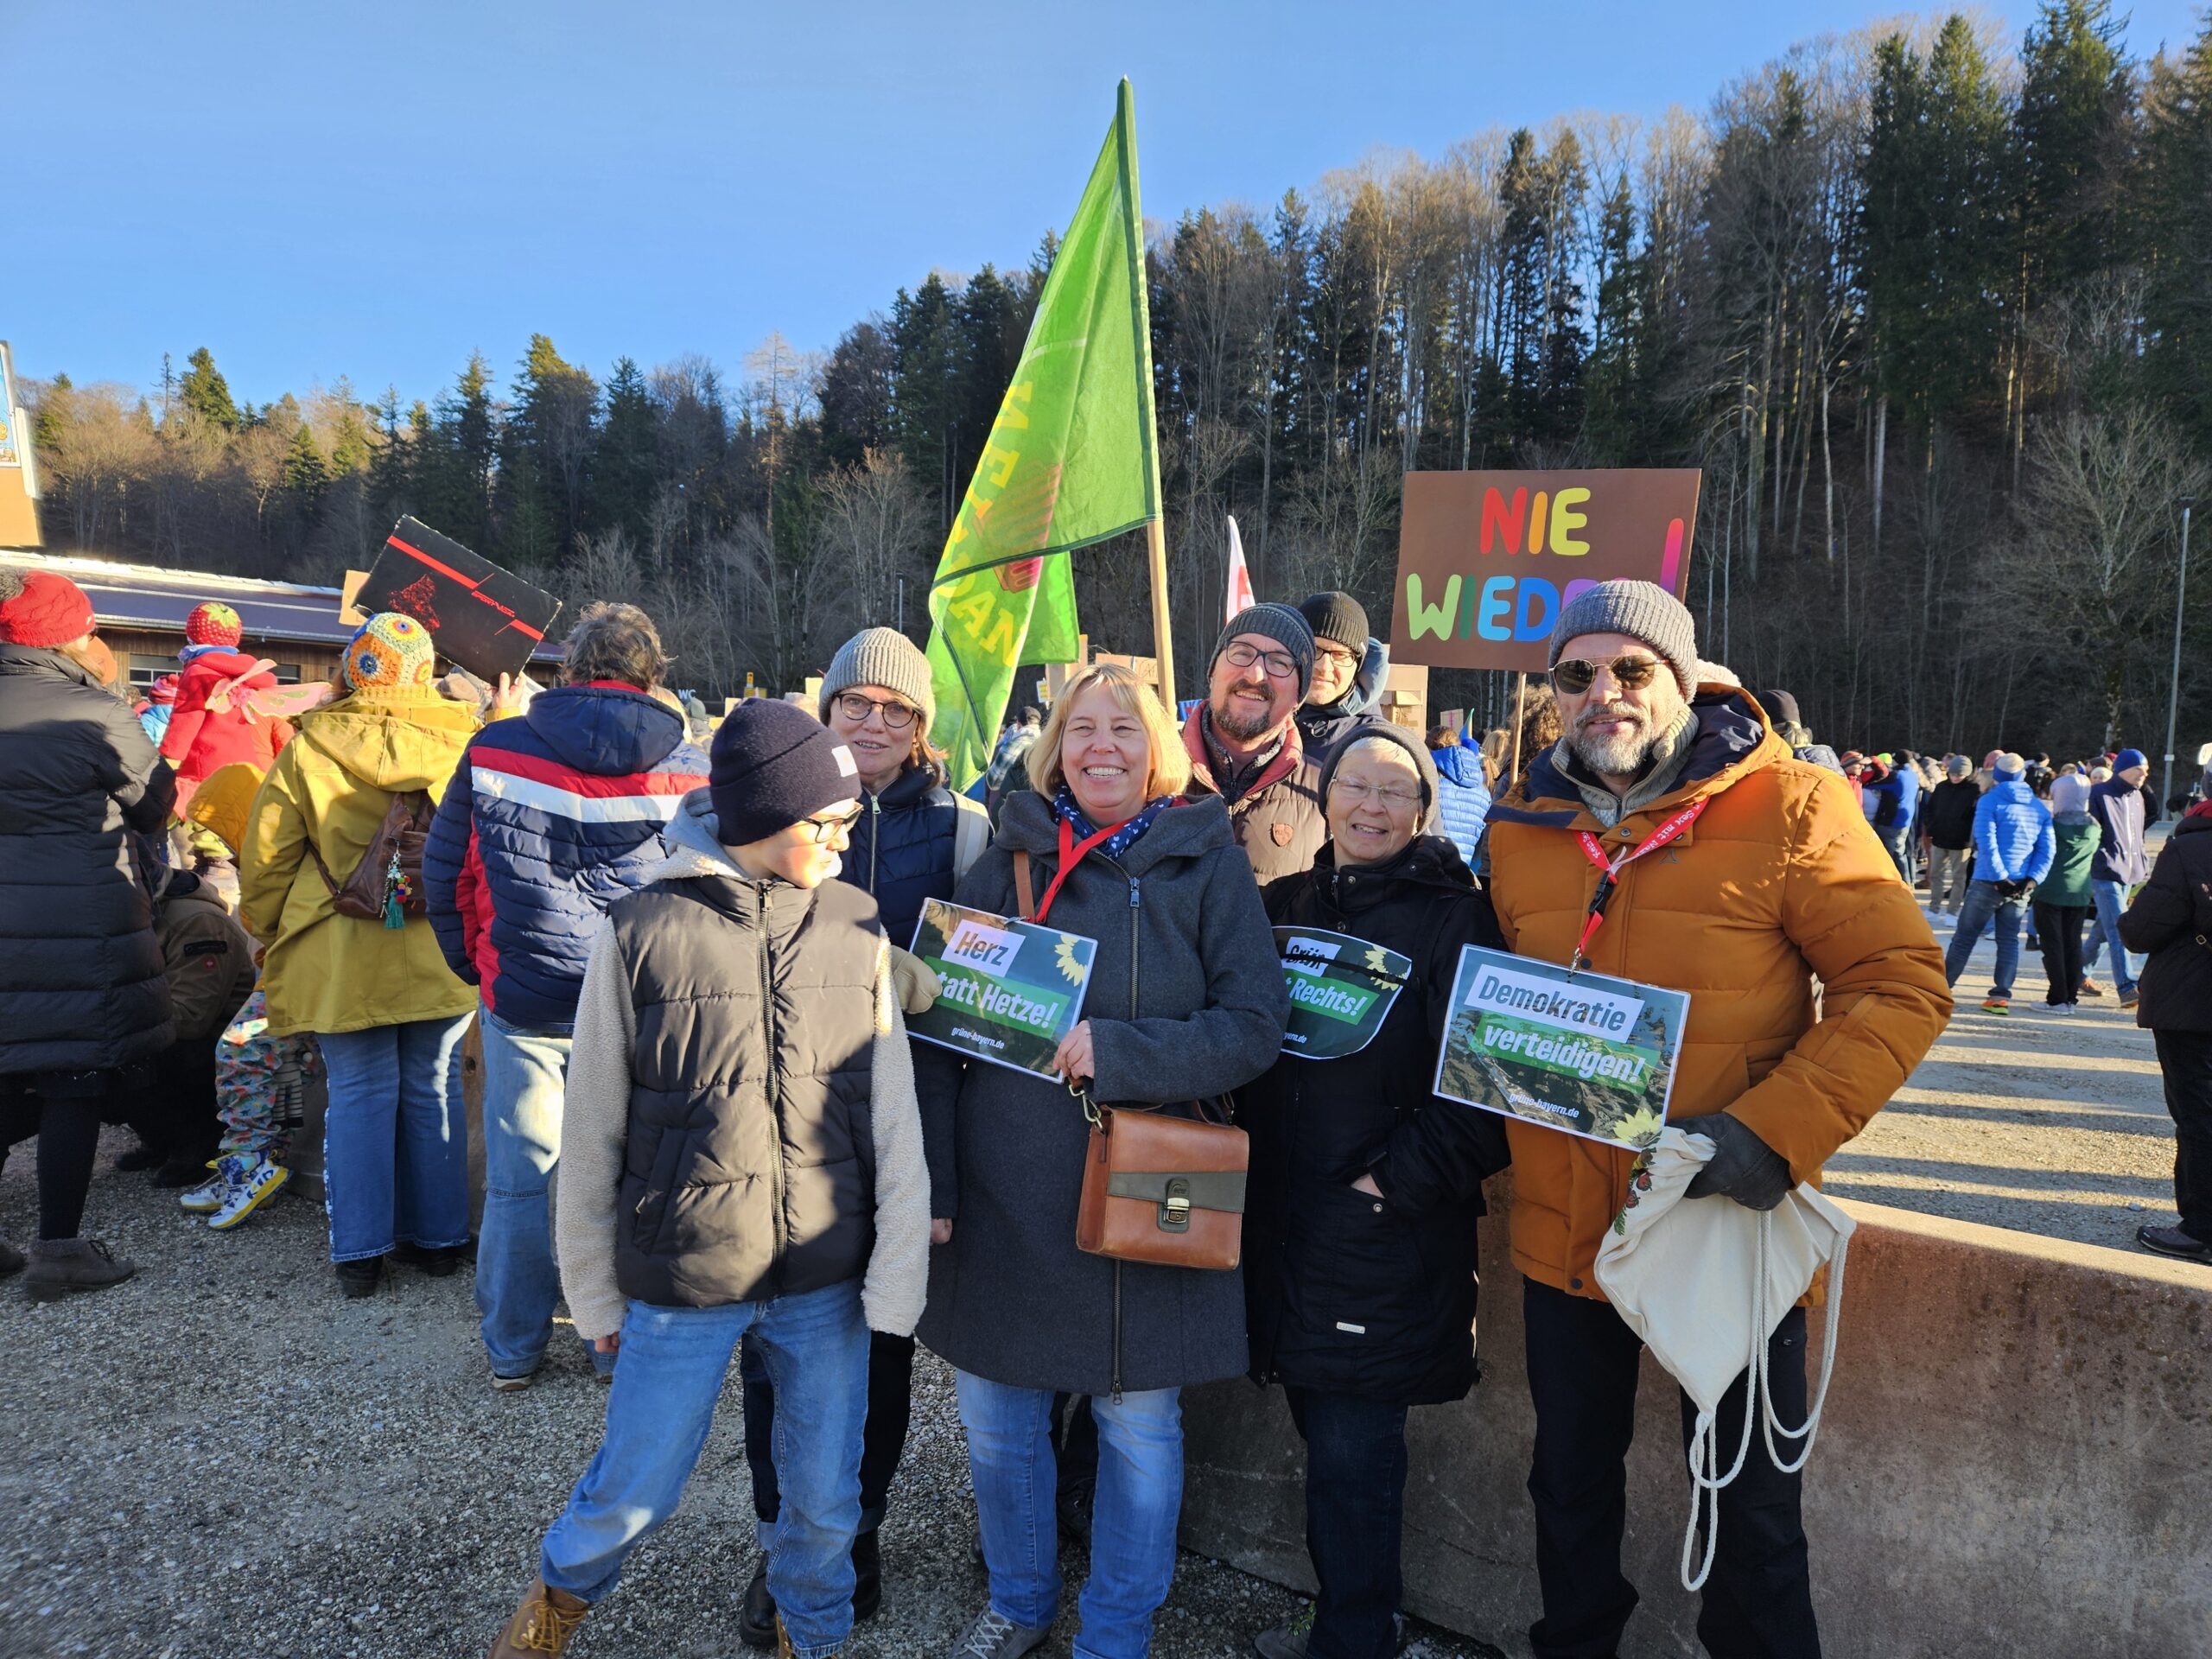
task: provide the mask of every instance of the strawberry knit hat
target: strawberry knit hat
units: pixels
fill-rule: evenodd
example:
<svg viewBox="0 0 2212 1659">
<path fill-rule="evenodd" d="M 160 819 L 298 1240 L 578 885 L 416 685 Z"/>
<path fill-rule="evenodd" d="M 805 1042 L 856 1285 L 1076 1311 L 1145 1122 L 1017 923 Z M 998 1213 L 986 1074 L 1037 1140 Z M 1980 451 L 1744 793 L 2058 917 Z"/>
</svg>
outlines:
<svg viewBox="0 0 2212 1659">
<path fill-rule="evenodd" d="M 20 590 L 0 599 L 0 641 L 32 648 L 50 649 L 72 643 L 93 632 L 96 625 L 92 604 L 80 588 L 66 577 L 45 569 L 31 569 L 22 575 Z"/>
<path fill-rule="evenodd" d="M 212 645 L 234 649 L 241 644 L 243 629 L 240 616 L 232 607 L 219 601 L 206 601 L 194 607 L 187 619 L 186 630 L 188 643 L 195 645 Z"/>
</svg>

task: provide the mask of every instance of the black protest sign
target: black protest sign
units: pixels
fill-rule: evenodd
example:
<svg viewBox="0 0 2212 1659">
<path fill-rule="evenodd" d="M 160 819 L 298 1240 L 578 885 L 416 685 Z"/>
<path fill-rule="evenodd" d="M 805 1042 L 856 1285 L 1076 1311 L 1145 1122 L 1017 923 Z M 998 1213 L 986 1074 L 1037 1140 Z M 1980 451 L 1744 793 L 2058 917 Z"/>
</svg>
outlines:
<svg viewBox="0 0 2212 1659">
<path fill-rule="evenodd" d="M 410 517 L 399 519 L 353 602 L 365 613 L 397 612 L 415 618 L 431 632 L 440 655 L 492 683 L 502 673 L 518 674 L 541 645 L 561 607 L 559 601 Z"/>
</svg>

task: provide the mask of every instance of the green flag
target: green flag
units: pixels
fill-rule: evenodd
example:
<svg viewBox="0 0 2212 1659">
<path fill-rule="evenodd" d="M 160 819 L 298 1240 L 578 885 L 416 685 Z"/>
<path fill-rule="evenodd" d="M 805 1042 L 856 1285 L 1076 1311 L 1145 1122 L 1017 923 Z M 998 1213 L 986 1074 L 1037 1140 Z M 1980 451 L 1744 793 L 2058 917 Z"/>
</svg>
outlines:
<svg viewBox="0 0 2212 1659">
<path fill-rule="evenodd" d="M 1145 524 L 1160 515 L 1160 487 L 1131 86 L 1121 81 L 1115 120 L 1046 282 L 1027 342 L 945 545 L 928 601 L 933 627 L 928 647 L 938 709 L 931 739 L 948 752 L 951 786 L 964 790 L 986 768 L 1020 665 L 1075 661 L 1079 639 L 1069 553 Z"/>
</svg>

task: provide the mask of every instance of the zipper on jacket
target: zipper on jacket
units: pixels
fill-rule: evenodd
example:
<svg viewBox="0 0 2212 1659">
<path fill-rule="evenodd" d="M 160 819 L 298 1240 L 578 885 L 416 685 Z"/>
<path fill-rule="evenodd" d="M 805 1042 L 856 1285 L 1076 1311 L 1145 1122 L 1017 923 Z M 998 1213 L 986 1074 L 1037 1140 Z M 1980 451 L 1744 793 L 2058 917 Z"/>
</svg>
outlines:
<svg viewBox="0 0 2212 1659">
<path fill-rule="evenodd" d="M 759 909 L 760 957 L 763 994 L 762 1019 L 766 1036 L 770 1111 L 774 1141 L 771 1163 L 773 1198 L 774 1251 L 768 1276 L 772 1294 L 780 1294 L 788 1248 L 787 1203 L 784 1162 L 784 1095 L 781 1084 L 771 955 L 771 893 L 764 884 L 754 888 Z"/>
<path fill-rule="evenodd" d="M 871 848 L 868 891 L 873 897 L 877 892 L 877 879 L 880 840 L 880 810 L 879 791 L 868 791 L 868 794 L 869 805 Z"/>
</svg>

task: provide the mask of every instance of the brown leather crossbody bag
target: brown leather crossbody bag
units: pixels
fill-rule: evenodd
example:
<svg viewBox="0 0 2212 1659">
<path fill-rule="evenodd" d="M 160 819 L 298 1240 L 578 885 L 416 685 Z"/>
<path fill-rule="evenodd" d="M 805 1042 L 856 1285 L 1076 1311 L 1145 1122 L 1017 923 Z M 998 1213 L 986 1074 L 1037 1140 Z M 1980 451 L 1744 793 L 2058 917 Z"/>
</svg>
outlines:
<svg viewBox="0 0 2212 1659">
<path fill-rule="evenodd" d="M 1238 1268 L 1249 1152 L 1247 1135 L 1230 1123 L 1230 1103 L 1195 1100 L 1170 1106 L 1100 1105 L 1071 1080 L 1068 1085 L 1090 1124 L 1075 1240 L 1080 1250 L 1116 1260 L 1217 1271 Z M 1013 853 L 1016 889 L 1023 919 L 1034 916 L 1035 905 L 1027 852 Z M 1138 995 L 1138 907 L 1131 906 L 1130 1018 L 1136 1016 Z"/>
<path fill-rule="evenodd" d="M 416 790 L 395 792 L 385 815 L 356 867 L 342 885 L 333 875 L 311 839 L 308 848 L 338 915 L 358 919 L 381 920 L 387 928 L 402 929 L 408 919 L 426 914 L 422 872 L 423 854 L 435 810 L 427 791 Z"/>
</svg>

